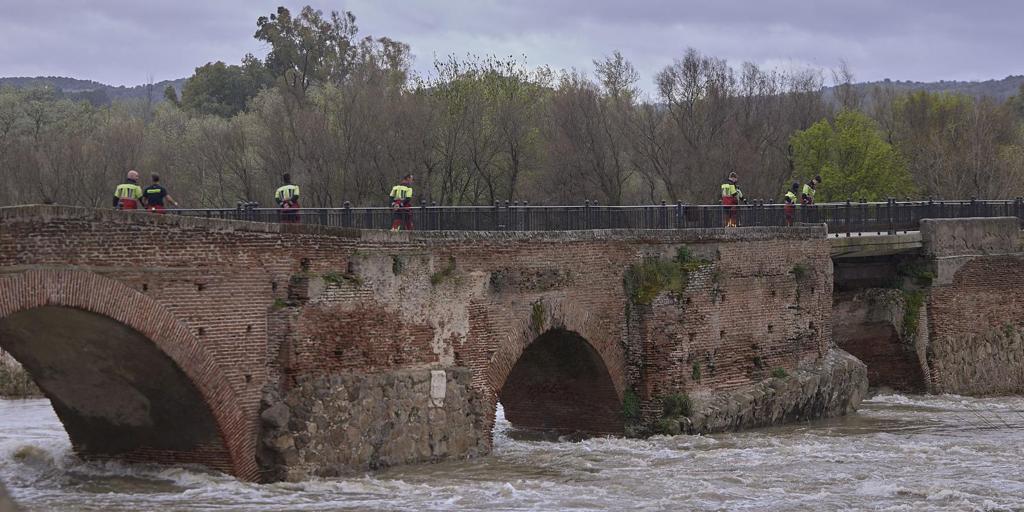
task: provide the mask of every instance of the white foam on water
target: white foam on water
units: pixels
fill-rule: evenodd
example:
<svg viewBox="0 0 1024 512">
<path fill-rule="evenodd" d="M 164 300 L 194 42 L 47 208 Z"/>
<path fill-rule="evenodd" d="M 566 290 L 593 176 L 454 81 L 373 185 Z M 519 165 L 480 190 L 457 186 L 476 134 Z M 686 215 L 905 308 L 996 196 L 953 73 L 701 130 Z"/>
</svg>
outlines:
<svg viewBox="0 0 1024 512">
<path fill-rule="evenodd" d="M 492 457 L 397 468 L 360 477 L 262 485 L 244 483 L 225 475 L 196 468 L 85 462 L 72 456 L 67 438 L 45 400 L 16 403 L 0 400 L 0 477 L 30 510 L 206 510 L 215 511 L 340 510 L 654 510 L 677 509 L 712 510 L 815 510 L 838 509 L 889 510 L 1024 510 L 1024 480 L 1019 475 L 1024 449 L 1020 440 L 1024 419 L 1014 412 L 1024 406 L 1024 399 L 976 399 L 954 396 L 927 397 L 885 395 L 873 397 L 858 416 L 744 433 L 703 436 L 654 437 L 647 440 L 594 438 L 578 442 L 521 441 L 510 438 L 511 428 L 499 408 L 494 433 L 495 449 Z M 980 421 L 970 411 L 999 411 L 1007 426 L 978 428 Z"/>
</svg>

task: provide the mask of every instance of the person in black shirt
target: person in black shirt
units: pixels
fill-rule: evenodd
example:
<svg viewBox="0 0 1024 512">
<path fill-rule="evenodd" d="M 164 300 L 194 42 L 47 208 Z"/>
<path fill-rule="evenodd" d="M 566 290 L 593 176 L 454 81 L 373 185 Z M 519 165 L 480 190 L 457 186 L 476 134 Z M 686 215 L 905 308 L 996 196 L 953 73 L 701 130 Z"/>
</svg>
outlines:
<svg viewBox="0 0 1024 512">
<path fill-rule="evenodd" d="M 152 184 L 143 190 L 142 200 L 148 211 L 158 213 L 164 213 L 164 203 L 165 199 L 176 207 L 180 204 L 168 194 L 166 188 L 159 184 L 160 178 L 158 174 L 152 174 Z"/>
</svg>

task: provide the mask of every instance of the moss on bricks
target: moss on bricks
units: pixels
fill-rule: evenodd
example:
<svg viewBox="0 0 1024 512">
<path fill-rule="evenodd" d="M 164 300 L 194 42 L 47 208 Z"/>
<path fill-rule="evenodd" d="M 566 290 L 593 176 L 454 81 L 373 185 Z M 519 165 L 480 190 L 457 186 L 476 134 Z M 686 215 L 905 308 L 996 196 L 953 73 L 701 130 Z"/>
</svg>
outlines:
<svg viewBox="0 0 1024 512">
<path fill-rule="evenodd" d="M 623 416 L 627 423 L 634 423 L 640 420 L 641 412 L 640 405 L 640 398 L 632 388 L 629 388 L 625 390 L 623 397 Z"/>
<path fill-rule="evenodd" d="M 689 274 L 711 264 L 708 260 L 695 258 L 687 247 L 680 247 L 672 260 L 667 260 L 660 258 L 646 258 L 641 263 L 632 265 L 627 269 L 624 275 L 624 288 L 631 302 L 635 304 L 648 305 L 661 293 L 666 291 L 677 295 L 683 293 L 689 281 Z"/>
<path fill-rule="evenodd" d="M 454 256 L 450 256 L 445 267 L 431 275 L 430 280 L 431 284 L 435 286 L 440 284 L 449 278 L 453 275 L 456 267 L 456 261 Z"/>
<path fill-rule="evenodd" d="M 904 304 L 903 329 L 903 335 L 905 339 L 910 339 L 917 335 L 920 319 L 920 311 L 925 299 L 925 293 L 921 290 L 912 290 L 914 291 L 903 290 Z"/>
</svg>

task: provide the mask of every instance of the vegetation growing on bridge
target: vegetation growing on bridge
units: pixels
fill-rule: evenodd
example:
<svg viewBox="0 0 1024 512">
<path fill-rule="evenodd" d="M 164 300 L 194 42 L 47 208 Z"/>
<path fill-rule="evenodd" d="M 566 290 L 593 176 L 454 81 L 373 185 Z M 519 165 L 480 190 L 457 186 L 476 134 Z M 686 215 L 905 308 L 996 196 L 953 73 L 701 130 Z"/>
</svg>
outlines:
<svg viewBox="0 0 1024 512">
<path fill-rule="evenodd" d="M 453 275 L 456 267 L 456 260 L 454 256 L 449 256 L 446 266 L 431 275 L 430 280 L 431 284 L 435 286 L 440 284 L 449 278 Z"/>
<path fill-rule="evenodd" d="M 797 263 L 791 268 L 790 272 L 799 283 L 808 277 L 809 271 L 806 266 L 801 263 Z"/>
<path fill-rule="evenodd" d="M 692 413 L 692 402 L 689 396 L 685 393 L 674 393 L 661 397 L 662 407 L 662 416 L 659 420 L 655 422 L 654 428 L 657 433 L 669 435 L 676 435 L 682 433 L 682 428 L 683 418 L 688 418 Z"/>
<path fill-rule="evenodd" d="M 627 388 L 624 393 L 623 398 L 623 415 L 627 425 L 634 424 L 641 419 L 640 401 L 639 397 L 633 388 Z"/>
<path fill-rule="evenodd" d="M 929 261 L 921 258 L 910 258 L 899 262 L 896 269 L 896 278 L 892 287 L 900 290 L 903 300 L 903 330 L 901 334 L 904 340 L 912 340 L 917 334 L 920 321 L 920 311 L 927 297 L 925 289 L 931 286 L 935 278 L 935 274 Z"/>
<path fill-rule="evenodd" d="M 355 275 L 356 274 L 337 272 L 327 272 L 321 276 L 326 283 L 339 286 L 345 283 L 351 283 L 357 286 L 362 285 L 362 279 Z"/>
<path fill-rule="evenodd" d="M 906 341 L 912 339 L 917 335 L 920 319 L 920 311 L 925 299 L 925 292 L 922 290 L 903 290 L 904 306 L 903 329 L 903 336 Z"/>
<path fill-rule="evenodd" d="M 659 258 L 645 258 L 642 263 L 631 265 L 624 274 L 624 287 L 628 297 L 633 304 L 648 305 L 661 293 L 665 291 L 678 295 L 683 293 L 689 281 L 689 274 L 711 264 L 707 259 L 696 258 L 685 246 L 677 249 L 676 256 L 670 260 L 666 260 Z"/>
<path fill-rule="evenodd" d="M 897 274 L 900 281 L 896 286 L 902 288 L 907 284 L 905 281 L 910 280 L 912 285 L 919 287 L 927 287 L 931 285 L 936 276 L 931 267 L 927 262 L 919 258 L 902 260 L 897 266 Z"/>
</svg>

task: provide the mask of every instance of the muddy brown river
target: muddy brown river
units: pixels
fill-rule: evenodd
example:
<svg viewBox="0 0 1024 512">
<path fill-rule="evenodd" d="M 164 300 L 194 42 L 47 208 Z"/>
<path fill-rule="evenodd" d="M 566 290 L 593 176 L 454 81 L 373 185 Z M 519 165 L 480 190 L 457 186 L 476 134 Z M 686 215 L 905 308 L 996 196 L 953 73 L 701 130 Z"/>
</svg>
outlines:
<svg viewBox="0 0 1024 512">
<path fill-rule="evenodd" d="M 357 477 L 265 485 L 251 484 L 196 468 L 81 462 L 71 453 L 68 439 L 47 400 L 0 400 L 0 478 L 25 511 L 162 511 L 501 510 L 957 510 L 1024 510 L 1024 397 L 981 399 L 952 396 L 906 396 L 880 395 L 865 402 L 859 413 L 842 418 L 734 434 L 636 440 L 603 438 L 574 442 L 523 440 L 499 415 L 493 455 L 477 459 L 398 468 Z"/>
</svg>

